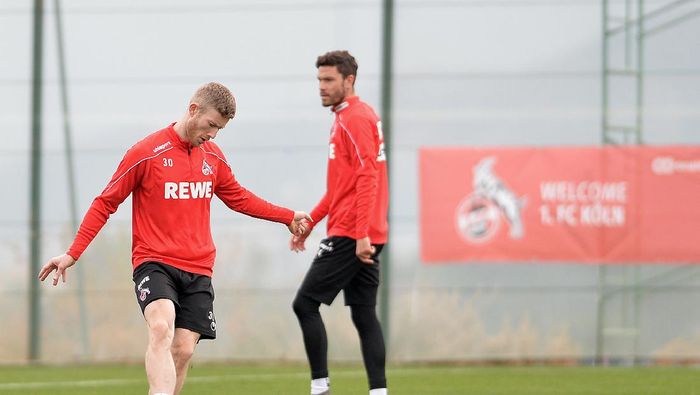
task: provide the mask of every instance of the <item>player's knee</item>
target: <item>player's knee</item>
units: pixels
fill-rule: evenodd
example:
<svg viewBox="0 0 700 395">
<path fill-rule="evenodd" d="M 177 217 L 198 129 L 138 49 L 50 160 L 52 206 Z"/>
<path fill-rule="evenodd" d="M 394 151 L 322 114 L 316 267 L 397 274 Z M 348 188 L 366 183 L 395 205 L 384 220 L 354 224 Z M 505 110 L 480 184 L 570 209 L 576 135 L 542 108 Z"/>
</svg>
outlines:
<svg viewBox="0 0 700 395">
<path fill-rule="evenodd" d="M 303 316 L 305 311 L 303 302 L 301 299 L 300 295 L 297 295 L 293 301 L 292 306 L 292 308 L 295 314 L 299 317 Z"/>
<path fill-rule="evenodd" d="M 192 344 L 174 344 L 171 350 L 174 360 L 177 365 L 187 364 L 193 356 L 196 347 Z"/>
<path fill-rule="evenodd" d="M 157 319 L 152 321 L 148 323 L 149 329 L 149 342 L 154 345 L 165 346 L 171 346 L 174 335 L 174 328 L 165 320 L 161 320 Z"/>
<path fill-rule="evenodd" d="M 353 305 L 351 308 L 351 314 L 352 320 L 356 328 L 360 329 L 367 328 L 374 325 L 378 325 L 378 322 L 374 306 Z"/>
<path fill-rule="evenodd" d="M 297 294 L 292 304 L 292 308 L 296 315 L 300 318 L 310 315 L 318 313 L 319 303 L 303 295 Z"/>
</svg>

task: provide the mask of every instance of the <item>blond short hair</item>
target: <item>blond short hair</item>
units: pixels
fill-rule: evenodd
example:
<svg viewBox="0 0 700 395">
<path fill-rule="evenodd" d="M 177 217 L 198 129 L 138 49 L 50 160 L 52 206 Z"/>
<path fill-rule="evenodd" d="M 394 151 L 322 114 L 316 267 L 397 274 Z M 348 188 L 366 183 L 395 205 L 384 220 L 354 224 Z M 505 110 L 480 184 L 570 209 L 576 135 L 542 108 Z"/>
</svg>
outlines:
<svg viewBox="0 0 700 395">
<path fill-rule="evenodd" d="M 197 89 L 190 101 L 190 103 L 197 103 L 201 109 L 215 108 L 222 116 L 231 119 L 234 117 L 236 110 L 236 104 L 235 97 L 227 87 L 217 82 L 210 82 Z"/>
</svg>

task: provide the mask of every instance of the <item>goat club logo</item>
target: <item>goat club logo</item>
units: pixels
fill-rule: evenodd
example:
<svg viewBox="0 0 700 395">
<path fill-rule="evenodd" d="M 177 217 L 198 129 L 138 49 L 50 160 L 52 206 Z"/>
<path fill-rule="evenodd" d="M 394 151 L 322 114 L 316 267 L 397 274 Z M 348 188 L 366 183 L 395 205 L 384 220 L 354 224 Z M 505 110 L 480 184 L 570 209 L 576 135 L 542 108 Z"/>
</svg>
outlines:
<svg viewBox="0 0 700 395">
<path fill-rule="evenodd" d="M 144 301 L 150 293 L 150 289 L 146 287 L 142 287 L 144 286 L 146 282 L 150 281 L 150 277 L 149 276 L 145 276 L 140 282 L 137 287 L 137 291 L 139 292 L 139 300 Z"/>
<path fill-rule="evenodd" d="M 203 175 L 207 176 L 208 175 L 213 174 L 213 168 L 205 161 L 207 160 L 203 160 L 202 167 L 202 171 Z"/>
<path fill-rule="evenodd" d="M 524 234 L 524 230 L 522 218 L 522 210 L 526 201 L 525 197 L 517 197 L 515 193 L 507 187 L 505 183 L 494 174 L 493 167 L 496 161 L 495 157 L 491 156 L 483 159 L 473 168 L 473 192 L 464 198 L 457 207 L 455 214 L 455 223 L 458 233 L 465 241 L 475 244 L 486 242 L 496 235 L 503 219 L 509 226 L 509 236 L 513 239 L 520 239 Z"/>
</svg>

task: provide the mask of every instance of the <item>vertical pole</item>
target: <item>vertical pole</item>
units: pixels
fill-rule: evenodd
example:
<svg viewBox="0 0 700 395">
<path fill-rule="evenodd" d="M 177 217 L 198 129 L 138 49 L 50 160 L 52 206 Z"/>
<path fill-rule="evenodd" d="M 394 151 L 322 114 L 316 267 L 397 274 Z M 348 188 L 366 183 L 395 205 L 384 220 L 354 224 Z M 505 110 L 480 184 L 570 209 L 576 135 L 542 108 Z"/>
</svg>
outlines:
<svg viewBox="0 0 700 395">
<path fill-rule="evenodd" d="M 77 188 L 75 180 L 75 170 L 73 152 L 72 135 L 70 121 L 70 113 L 67 89 L 67 83 L 63 34 L 62 16 L 60 4 L 60 0 L 54 0 L 55 12 L 55 18 L 59 71 L 60 88 L 65 146 L 65 154 L 66 160 L 71 222 L 73 232 L 77 234 L 78 226 L 77 195 Z M 83 265 L 75 265 L 77 277 L 77 296 L 79 305 L 82 357 L 85 358 L 89 355 L 89 336 L 87 326 L 87 309 L 85 300 L 84 274 Z"/>
<path fill-rule="evenodd" d="M 631 1 L 633 0 L 625 0 L 625 39 L 625 70 L 627 71 L 632 68 L 632 57 L 631 53 L 632 49 L 632 28 L 631 19 L 632 15 L 631 6 L 632 8 Z"/>
<path fill-rule="evenodd" d="M 41 141 L 42 123 L 42 73 L 43 31 L 43 0 L 34 0 L 33 27 L 33 48 L 31 120 L 31 150 L 30 171 L 31 175 L 30 188 L 30 217 L 29 221 L 30 267 L 28 278 L 29 284 L 29 361 L 36 362 L 40 357 L 40 292 L 39 283 L 36 277 L 39 271 L 40 263 L 41 231 L 41 165 L 42 145 Z"/>
<path fill-rule="evenodd" d="M 608 0 L 602 0 L 602 48 L 601 59 L 602 63 L 601 78 L 601 100 L 602 104 L 601 123 L 603 144 L 608 144 L 610 141 L 608 137 L 608 56 Z M 605 265 L 598 265 L 598 289 L 597 310 L 596 333 L 596 341 L 595 364 L 604 364 L 604 329 L 606 293 L 606 271 L 607 269 Z"/>
<path fill-rule="evenodd" d="M 596 340 L 596 351 L 595 360 L 597 365 L 605 365 L 605 352 L 604 329 L 606 293 L 605 281 L 606 279 L 606 267 L 602 264 L 598 266 L 598 292 L 597 315 Z"/>
<path fill-rule="evenodd" d="M 644 0 L 638 0 L 638 13 L 637 18 L 638 22 L 637 31 L 637 67 L 636 80 L 637 84 L 636 113 L 636 144 L 642 144 L 643 114 L 644 75 Z"/>
<path fill-rule="evenodd" d="M 393 27 L 393 0 L 383 0 L 382 53 L 381 109 L 382 124 L 384 135 L 385 152 L 387 160 L 387 173 L 389 180 L 389 188 L 391 197 L 391 177 L 390 166 L 391 162 L 392 118 L 392 93 Z M 390 252 L 391 248 L 391 243 L 387 243 L 387 247 L 383 251 L 383 256 L 382 279 L 380 291 L 380 319 L 384 330 L 386 346 L 388 350 L 390 346 L 390 302 L 391 256 Z M 390 235 L 392 231 L 391 209 L 390 207 L 388 216 Z"/>
<path fill-rule="evenodd" d="M 609 114 L 608 101 L 608 49 L 608 12 L 608 0 L 602 0 L 602 19 L 601 23 L 602 27 L 602 32 L 601 71 L 601 117 L 602 139 L 603 144 L 606 144 L 610 142 L 608 134 L 608 118 Z"/>
<path fill-rule="evenodd" d="M 638 39 L 637 46 L 637 98 L 636 105 L 637 109 L 636 130 L 636 144 L 643 144 L 642 136 L 643 120 L 643 113 L 644 109 L 643 105 L 644 83 L 644 42 L 645 38 L 644 29 L 644 0 L 638 0 L 638 10 L 637 21 L 638 19 L 637 34 Z M 640 322 L 641 306 L 640 269 L 637 264 L 634 268 L 633 323 L 635 330 L 635 336 L 633 342 L 633 364 L 636 365 L 640 362 L 639 353 L 639 347 L 641 332 Z M 640 175 L 636 171 L 637 177 Z"/>
<path fill-rule="evenodd" d="M 634 299 L 633 322 L 635 333 L 633 343 L 633 360 L 632 362 L 635 366 L 640 364 L 642 360 L 639 354 L 639 348 L 641 333 L 640 321 L 641 309 L 641 298 L 642 294 L 641 283 L 641 275 L 639 266 L 637 265 L 634 269 Z"/>
</svg>

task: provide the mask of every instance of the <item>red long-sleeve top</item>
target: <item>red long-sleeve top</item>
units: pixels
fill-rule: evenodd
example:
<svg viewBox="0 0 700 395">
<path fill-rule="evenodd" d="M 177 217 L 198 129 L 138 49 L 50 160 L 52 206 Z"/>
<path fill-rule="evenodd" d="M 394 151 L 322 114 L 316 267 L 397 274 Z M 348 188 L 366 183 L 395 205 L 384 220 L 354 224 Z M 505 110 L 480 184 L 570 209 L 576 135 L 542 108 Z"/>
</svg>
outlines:
<svg viewBox="0 0 700 395">
<path fill-rule="evenodd" d="M 335 119 L 330 134 L 326 193 L 310 214 L 316 224 L 328 215 L 327 232 L 328 236 L 343 236 L 352 238 L 357 240 L 368 236 L 373 244 L 383 244 L 387 242 L 388 224 L 388 186 L 386 160 L 380 119 L 369 105 L 363 102 L 356 96 L 351 96 L 333 108 Z"/>
<path fill-rule="evenodd" d="M 129 194 L 133 194 L 132 220 L 132 262 L 134 269 L 146 261 L 158 261 L 188 272 L 211 276 L 216 253 L 210 230 L 210 205 L 212 196 L 216 195 L 231 209 L 250 216 L 287 224 L 292 222 L 294 214 L 291 210 L 276 206 L 258 197 L 239 184 L 219 147 L 210 140 L 195 148 L 179 137 L 171 125 L 148 136 L 128 150 L 106 188 L 94 200 L 83 220 L 76 236 L 67 253 L 77 260 L 109 218 Z"/>
</svg>

